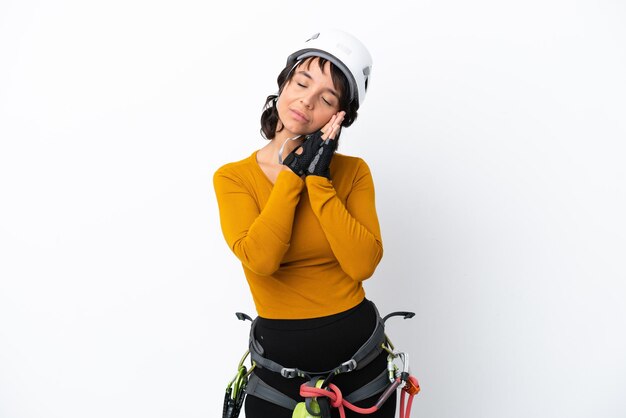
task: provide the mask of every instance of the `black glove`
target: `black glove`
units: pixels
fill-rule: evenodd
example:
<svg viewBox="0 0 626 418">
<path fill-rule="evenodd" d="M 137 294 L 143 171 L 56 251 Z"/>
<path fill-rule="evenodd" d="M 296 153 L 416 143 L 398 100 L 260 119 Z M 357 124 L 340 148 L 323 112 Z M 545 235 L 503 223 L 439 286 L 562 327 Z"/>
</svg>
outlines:
<svg viewBox="0 0 626 418">
<path fill-rule="evenodd" d="M 306 174 L 309 175 L 323 176 L 330 180 L 330 169 L 329 169 L 331 160 L 337 147 L 337 141 L 333 139 L 328 139 L 323 142 L 317 153 L 307 168 Z"/>
<path fill-rule="evenodd" d="M 323 141 L 321 138 L 322 134 L 320 130 L 310 135 L 307 135 L 303 143 L 292 151 L 284 160 L 282 164 L 289 167 L 296 175 L 301 176 L 307 173 L 307 169 L 321 148 Z M 303 149 L 301 153 L 296 153 L 299 149 Z"/>
</svg>

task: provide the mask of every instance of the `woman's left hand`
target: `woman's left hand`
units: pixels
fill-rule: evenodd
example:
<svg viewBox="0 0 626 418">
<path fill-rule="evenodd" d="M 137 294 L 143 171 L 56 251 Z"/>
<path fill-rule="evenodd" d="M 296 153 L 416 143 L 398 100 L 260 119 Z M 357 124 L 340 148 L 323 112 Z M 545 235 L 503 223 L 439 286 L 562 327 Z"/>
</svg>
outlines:
<svg viewBox="0 0 626 418">
<path fill-rule="evenodd" d="M 337 137 L 339 132 L 341 128 L 341 123 L 343 122 L 345 115 L 345 111 L 340 111 L 332 116 L 328 123 L 321 129 L 322 135 L 323 140 L 329 139 L 333 140 Z"/>
<path fill-rule="evenodd" d="M 341 124 L 345 116 L 345 112 L 341 111 L 332 116 L 328 123 L 319 131 L 322 133 L 321 140 L 323 141 L 316 156 L 311 162 L 306 171 L 308 175 L 312 175 L 325 177 L 330 180 L 330 163 L 335 151 L 337 147 L 337 143 L 336 139 L 341 128 Z"/>
</svg>

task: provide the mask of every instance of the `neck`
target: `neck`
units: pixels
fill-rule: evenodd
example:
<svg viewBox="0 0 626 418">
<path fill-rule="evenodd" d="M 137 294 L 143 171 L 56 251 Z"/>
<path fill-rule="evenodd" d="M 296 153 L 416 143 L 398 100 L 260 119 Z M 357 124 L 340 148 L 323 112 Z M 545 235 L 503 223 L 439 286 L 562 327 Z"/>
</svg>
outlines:
<svg viewBox="0 0 626 418">
<path fill-rule="evenodd" d="M 286 133 L 278 132 L 274 138 L 266 146 L 270 158 L 270 162 L 277 164 L 281 164 L 279 163 L 278 156 L 279 151 L 283 160 L 286 156 L 301 144 L 304 138 L 303 136 L 290 136 L 290 133 Z"/>
<path fill-rule="evenodd" d="M 298 140 L 302 138 L 303 140 L 304 135 L 296 135 L 291 132 L 285 132 L 285 130 L 278 132 L 275 133 L 275 138 L 271 141 L 274 141 L 281 144 L 287 140 L 294 138 L 294 137 L 299 138 Z"/>
</svg>

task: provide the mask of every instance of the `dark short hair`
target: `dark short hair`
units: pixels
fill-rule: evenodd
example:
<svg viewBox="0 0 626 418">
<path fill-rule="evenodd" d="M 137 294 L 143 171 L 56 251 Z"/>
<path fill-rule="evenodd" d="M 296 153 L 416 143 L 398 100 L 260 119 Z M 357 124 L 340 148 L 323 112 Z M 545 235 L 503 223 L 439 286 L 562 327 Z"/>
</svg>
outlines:
<svg viewBox="0 0 626 418">
<path fill-rule="evenodd" d="M 340 95 L 339 106 L 339 110 L 344 110 L 346 114 L 342 123 L 342 127 L 348 127 L 356 120 L 357 116 L 358 102 L 350 100 L 348 80 L 343 72 L 331 62 L 326 59 L 321 57 L 314 56 L 307 58 L 303 61 L 297 64 L 296 68 L 306 64 L 308 69 L 313 60 L 317 59 L 320 68 L 323 72 L 326 62 L 330 62 L 330 67 L 331 77 L 334 85 L 338 90 Z M 279 89 L 278 94 L 273 94 L 268 96 L 264 105 L 261 117 L 261 133 L 264 138 L 272 140 L 275 136 L 276 130 L 279 118 L 276 106 L 276 100 L 281 93 L 284 87 L 293 77 L 295 73 L 295 69 L 292 65 L 288 65 L 278 74 L 277 82 Z"/>
</svg>

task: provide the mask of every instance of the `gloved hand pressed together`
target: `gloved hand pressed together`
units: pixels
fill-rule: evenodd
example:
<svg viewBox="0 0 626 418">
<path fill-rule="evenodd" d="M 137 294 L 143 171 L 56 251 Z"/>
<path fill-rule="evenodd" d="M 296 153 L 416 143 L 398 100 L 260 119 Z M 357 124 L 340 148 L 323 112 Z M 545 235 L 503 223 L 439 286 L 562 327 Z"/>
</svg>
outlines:
<svg viewBox="0 0 626 418">
<path fill-rule="evenodd" d="M 319 131 L 311 135 L 307 135 L 303 143 L 297 147 L 284 159 L 283 164 L 290 168 L 296 175 L 301 176 L 307 174 L 309 166 L 314 159 L 324 141 L 321 139 L 322 133 Z M 299 149 L 303 152 L 298 153 Z"/>
<path fill-rule="evenodd" d="M 330 180 L 330 163 L 335 151 L 337 147 L 337 141 L 333 139 L 327 139 L 322 144 L 313 160 L 309 165 L 306 175 L 313 175 L 325 177 Z"/>
</svg>

